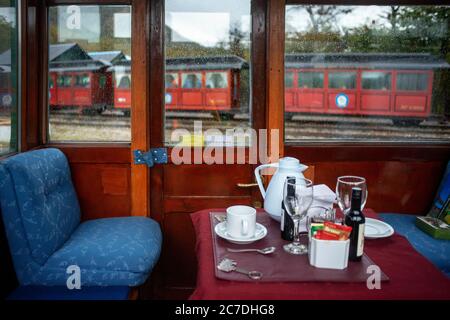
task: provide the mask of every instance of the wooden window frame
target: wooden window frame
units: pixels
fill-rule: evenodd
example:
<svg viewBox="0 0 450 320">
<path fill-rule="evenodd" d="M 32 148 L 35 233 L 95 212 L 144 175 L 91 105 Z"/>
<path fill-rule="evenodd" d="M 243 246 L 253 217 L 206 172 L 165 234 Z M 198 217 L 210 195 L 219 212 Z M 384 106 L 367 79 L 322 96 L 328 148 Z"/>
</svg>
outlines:
<svg viewBox="0 0 450 320">
<path fill-rule="evenodd" d="M 163 65 L 159 63 L 149 65 L 149 60 L 163 61 L 161 55 L 164 43 L 162 28 L 164 8 L 162 0 L 94 0 L 74 1 L 66 0 L 22 0 L 22 61 L 21 152 L 42 146 L 71 147 L 95 150 L 99 148 L 119 147 L 129 152 L 133 149 L 144 149 L 160 146 L 163 140 L 162 134 L 156 135 L 151 129 L 162 124 L 162 103 L 164 88 Z M 132 29 L 133 35 L 132 50 L 135 57 L 132 68 L 152 71 L 150 77 L 143 72 L 141 77 L 133 77 L 133 87 L 132 140 L 136 143 L 97 142 L 49 143 L 47 136 L 48 117 L 47 112 L 47 10 L 48 6 L 69 4 L 132 5 Z M 348 143 L 344 142 L 328 143 L 323 142 L 288 144 L 284 147 L 284 18 L 286 4 L 354 4 L 356 0 L 308 0 L 283 0 L 279 1 L 255 0 L 252 4 L 252 11 L 255 16 L 252 20 L 253 37 L 252 42 L 252 52 L 260 52 L 252 57 L 254 65 L 263 65 L 254 81 L 259 81 L 257 89 L 264 94 L 256 94 L 253 89 L 253 128 L 258 129 L 263 128 L 280 130 L 280 157 L 284 154 L 294 155 L 301 151 L 303 161 L 345 160 L 356 161 L 360 159 L 374 160 L 368 154 L 377 154 L 376 159 L 391 160 L 423 161 L 439 159 L 443 161 L 450 157 L 450 143 L 444 143 Z M 357 3 L 363 5 L 416 4 L 445 4 L 444 1 L 380 0 L 361 0 Z M 144 132 L 138 128 L 149 128 L 149 132 Z M 148 170 L 142 166 L 143 173 L 148 175 Z"/>
</svg>

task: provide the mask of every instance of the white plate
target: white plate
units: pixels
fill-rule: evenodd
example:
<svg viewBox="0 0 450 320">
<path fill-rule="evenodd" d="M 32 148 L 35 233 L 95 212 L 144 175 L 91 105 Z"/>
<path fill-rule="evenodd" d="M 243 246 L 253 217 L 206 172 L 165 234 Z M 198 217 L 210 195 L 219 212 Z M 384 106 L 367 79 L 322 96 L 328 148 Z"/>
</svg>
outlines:
<svg viewBox="0 0 450 320">
<path fill-rule="evenodd" d="M 219 223 L 215 226 L 215 233 L 220 237 L 233 243 L 238 244 L 247 244 L 252 243 L 259 240 L 263 238 L 267 235 L 267 229 L 262 225 L 258 223 L 256 223 L 255 234 L 253 237 L 249 238 L 242 239 L 233 237 L 228 234 L 226 230 L 226 221 Z"/>
<path fill-rule="evenodd" d="M 382 221 L 375 219 L 370 218 L 366 218 L 365 227 L 365 233 L 364 231 L 365 238 L 371 239 L 382 238 L 388 237 L 394 234 L 394 229 L 388 224 Z"/>
</svg>

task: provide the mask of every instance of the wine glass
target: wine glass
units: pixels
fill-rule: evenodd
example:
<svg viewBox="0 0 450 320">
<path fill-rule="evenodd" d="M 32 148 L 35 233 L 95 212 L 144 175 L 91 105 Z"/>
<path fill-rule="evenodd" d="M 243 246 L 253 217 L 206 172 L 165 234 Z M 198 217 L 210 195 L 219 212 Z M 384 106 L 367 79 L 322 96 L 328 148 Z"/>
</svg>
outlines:
<svg viewBox="0 0 450 320">
<path fill-rule="evenodd" d="M 339 206 L 343 213 L 345 215 L 351 207 L 352 188 L 356 187 L 361 188 L 362 192 L 361 206 L 361 210 L 364 208 L 368 194 L 366 182 L 365 178 L 356 176 L 342 176 L 337 178 L 336 191 L 337 201 Z"/>
<path fill-rule="evenodd" d="M 308 250 L 306 245 L 300 243 L 300 222 L 307 216 L 307 212 L 313 201 L 313 184 L 310 179 L 296 178 L 295 181 L 289 180 L 285 181 L 283 192 L 283 200 L 287 213 L 291 216 L 294 223 L 294 239 L 292 243 L 287 244 L 283 247 L 286 252 L 297 255 L 306 254 Z"/>
</svg>

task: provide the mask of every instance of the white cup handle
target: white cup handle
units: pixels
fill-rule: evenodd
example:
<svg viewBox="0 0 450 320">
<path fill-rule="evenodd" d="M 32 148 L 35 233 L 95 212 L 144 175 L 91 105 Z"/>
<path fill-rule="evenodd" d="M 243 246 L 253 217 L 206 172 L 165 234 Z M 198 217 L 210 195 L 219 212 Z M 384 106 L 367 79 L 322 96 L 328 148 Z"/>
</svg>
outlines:
<svg viewBox="0 0 450 320">
<path fill-rule="evenodd" d="M 248 233 L 248 221 L 246 220 L 242 220 L 242 235 L 246 236 Z"/>
</svg>

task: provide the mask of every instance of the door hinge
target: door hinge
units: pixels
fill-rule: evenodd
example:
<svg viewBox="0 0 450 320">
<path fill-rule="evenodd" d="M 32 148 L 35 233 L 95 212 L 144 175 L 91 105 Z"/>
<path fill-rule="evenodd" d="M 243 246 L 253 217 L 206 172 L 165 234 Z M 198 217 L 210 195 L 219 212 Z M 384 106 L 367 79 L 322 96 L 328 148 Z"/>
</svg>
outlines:
<svg viewBox="0 0 450 320">
<path fill-rule="evenodd" d="M 166 164 L 168 163 L 168 159 L 167 148 L 153 148 L 148 151 L 149 152 L 144 152 L 141 150 L 135 150 L 133 151 L 134 157 L 134 163 L 137 164 L 145 164 L 149 167 L 153 167 L 155 163 L 156 164 Z"/>
</svg>

